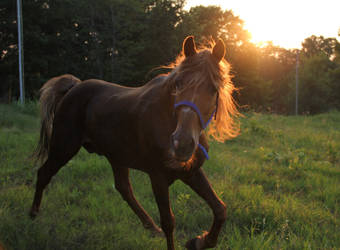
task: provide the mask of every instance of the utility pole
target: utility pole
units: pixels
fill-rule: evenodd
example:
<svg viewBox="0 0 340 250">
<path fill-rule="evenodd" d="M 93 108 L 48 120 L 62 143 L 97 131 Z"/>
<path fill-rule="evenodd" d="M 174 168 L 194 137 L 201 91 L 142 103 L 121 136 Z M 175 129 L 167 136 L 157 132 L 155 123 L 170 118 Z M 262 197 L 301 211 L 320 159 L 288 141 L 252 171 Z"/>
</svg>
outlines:
<svg viewBox="0 0 340 250">
<path fill-rule="evenodd" d="M 298 115 L 298 95 L 299 79 L 299 73 L 298 75 L 299 71 L 299 50 L 297 50 L 296 61 L 296 90 L 295 107 L 295 115 Z"/>
<path fill-rule="evenodd" d="M 24 105 L 25 99 L 24 80 L 24 61 L 23 42 L 23 31 L 22 12 L 22 0 L 17 0 L 17 18 L 18 34 L 18 38 L 19 58 L 19 73 L 20 93 L 20 103 Z"/>
</svg>

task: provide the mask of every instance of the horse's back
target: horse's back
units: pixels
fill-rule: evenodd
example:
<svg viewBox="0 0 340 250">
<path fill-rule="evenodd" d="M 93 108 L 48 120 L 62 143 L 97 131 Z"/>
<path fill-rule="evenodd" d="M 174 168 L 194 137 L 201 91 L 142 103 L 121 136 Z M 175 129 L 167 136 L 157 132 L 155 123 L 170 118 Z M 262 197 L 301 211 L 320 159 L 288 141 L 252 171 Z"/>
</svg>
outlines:
<svg viewBox="0 0 340 250">
<path fill-rule="evenodd" d="M 71 119 L 80 121 L 80 125 L 82 128 L 82 135 L 85 147 L 90 152 L 95 152 L 99 154 L 110 155 L 122 155 L 124 154 L 122 145 L 127 141 L 131 141 L 131 137 L 135 136 L 135 126 L 137 118 L 132 111 L 138 95 L 135 94 L 139 88 L 132 88 L 126 87 L 100 80 L 90 79 L 83 82 L 74 88 L 65 98 L 63 107 L 60 109 L 68 112 L 72 109 L 78 109 L 77 113 Z"/>
<path fill-rule="evenodd" d="M 95 79 L 90 79 L 88 80 L 82 81 L 81 84 L 77 85 L 75 88 L 71 90 L 69 94 L 75 96 L 77 98 L 81 96 L 84 98 L 88 99 L 95 98 L 99 96 L 102 98 L 106 99 L 106 96 L 111 97 L 115 95 L 120 95 L 125 92 L 129 91 L 133 88 L 126 87 L 113 83 L 108 82 L 106 81 Z"/>
</svg>

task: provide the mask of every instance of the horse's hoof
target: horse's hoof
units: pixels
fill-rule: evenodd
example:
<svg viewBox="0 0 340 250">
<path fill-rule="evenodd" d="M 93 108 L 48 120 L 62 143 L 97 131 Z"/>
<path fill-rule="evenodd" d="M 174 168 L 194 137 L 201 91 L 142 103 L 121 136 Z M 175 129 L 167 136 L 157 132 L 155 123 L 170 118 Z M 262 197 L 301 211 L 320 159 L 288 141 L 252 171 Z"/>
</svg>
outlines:
<svg viewBox="0 0 340 250">
<path fill-rule="evenodd" d="M 164 234 L 161 228 L 159 228 L 156 224 L 152 223 L 153 224 L 149 223 L 151 224 L 148 223 L 143 225 L 145 229 L 149 230 L 152 234 L 152 236 L 159 237 L 164 237 Z"/>
<path fill-rule="evenodd" d="M 202 243 L 202 238 L 199 236 L 195 238 L 188 241 L 185 246 L 188 250 L 199 250 L 204 249 L 202 245 L 203 241 Z"/>
<path fill-rule="evenodd" d="M 197 250 L 196 245 L 196 240 L 197 240 L 199 239 L 195 238 L 190 240 L 186 243 L 185 247 L 189 250 Z"/>
<path fill-rule="evenodd" d="M 205 238 L 208 233 L 209 232 L 204 232 L 202 235 L 198 236 L 197 237 L 190 240 L 186 243 L 185 247 L 189 250 L 199 250 L 207 248 L 206 244 L 205 243 Z"/>
<path fill-rule="evenodd" d="M 164 233 L 163 233 L 162 229 L 158 228 L 160 227 L 156 227 L 152 229 L 151 228 L 152 234 L 152 236 L 157 237 L 165 237 Z"/>
</svg>

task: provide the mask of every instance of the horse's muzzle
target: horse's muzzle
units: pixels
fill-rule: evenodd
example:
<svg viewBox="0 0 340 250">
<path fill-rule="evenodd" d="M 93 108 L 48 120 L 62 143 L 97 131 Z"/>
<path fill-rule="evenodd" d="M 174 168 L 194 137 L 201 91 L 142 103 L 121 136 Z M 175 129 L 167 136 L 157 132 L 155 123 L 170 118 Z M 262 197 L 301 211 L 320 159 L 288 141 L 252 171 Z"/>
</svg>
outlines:
<svg viewBox="0 0 340 250">
<path fill-rule="evenodd" d="M 196 147 L 196 145 L 195 141 L 192 137 L 188 135 L 184 136 L 180 136 L 176 133 L 174 133 L 171 137 L 171 153 L 174 158 L 179 161 L 184 162 L 188 161 L 192 156 Z"/>
</svg>

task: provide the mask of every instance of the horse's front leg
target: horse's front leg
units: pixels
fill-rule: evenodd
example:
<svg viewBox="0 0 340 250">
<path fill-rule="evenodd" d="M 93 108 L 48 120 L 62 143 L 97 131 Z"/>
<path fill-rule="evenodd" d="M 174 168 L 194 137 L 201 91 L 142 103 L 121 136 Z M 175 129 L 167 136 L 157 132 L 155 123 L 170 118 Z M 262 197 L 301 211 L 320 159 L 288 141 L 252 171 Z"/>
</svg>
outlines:
<svg viewBox="0 0 340 250">
<path fill-rule="evenodd" d="M 209 248 L 215 247 L 217 243 L 218 236 L 223 225 L 226 219 L 226 207 L 224 203 L 220 200 L 212 188 L 209 182 L 202 169 L 198 169 L 191 177 L 187 178 L 182 178 L 182 181 L 188 185 L 200 196 L 205 200 L 213 211 L 214 216 L 214 220 L 209 232 L 207 232 L 202 235 L 188 241 L 186 244 L 187 249 L 194 250 Z"/>
<path fill-rule="evenodd" d="M 154 195 L 159 209 L 160 217 L 161 227 L 166 237 L 167 241 L 167 246 L 168 250 L 174 250 L 174 236 L 173 234 L 175 225 L 175 221 L 174 216 L 172 210 L 170 206 L 169 195 L 169 187 L 170 183 L 166 177 L 162 175 L 150 175 L 151 182 Z"/>
</svg>

